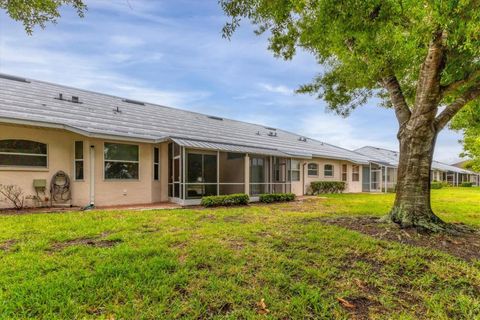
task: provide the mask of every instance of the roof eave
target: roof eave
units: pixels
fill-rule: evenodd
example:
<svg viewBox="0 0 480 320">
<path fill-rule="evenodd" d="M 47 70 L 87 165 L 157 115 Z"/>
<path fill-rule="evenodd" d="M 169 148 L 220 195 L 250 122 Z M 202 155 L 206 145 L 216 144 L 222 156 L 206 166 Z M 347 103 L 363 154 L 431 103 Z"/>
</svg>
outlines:
<svg viewBox="0 0 480 320">
<path fill-rule="evenodd" d="M 0 117 L 0 123 L 4 123 L 20 125 L 26 125 L 39 127 L 46 128 L 57 129 L 61 129 L 75 133 L 86 137 L 110 140 L 124 141 L 146 143 L 160 143 L 168 140 L 168 137 L 160 137 L 155 139 L 141 138 L 128 136 L 109 134 L 100 134 L 91 132 L 63 124 L 53 122 L 41 121 L 28 120 L 15 118 Z"/>
</svg>

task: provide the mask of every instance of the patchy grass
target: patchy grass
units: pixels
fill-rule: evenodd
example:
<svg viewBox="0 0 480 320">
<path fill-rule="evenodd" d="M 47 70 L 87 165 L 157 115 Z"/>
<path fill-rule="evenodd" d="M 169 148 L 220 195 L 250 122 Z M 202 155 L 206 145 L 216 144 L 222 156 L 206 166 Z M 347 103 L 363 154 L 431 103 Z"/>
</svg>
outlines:
<svg viewBox="0 0 480 320">
<path fill-rule="evenodd" d="M 321 222 L 324 217 L 356 215 L 383 215 L 388 209 L 392 195 L 362 195 L 330 195 L 310 202 L 211 210 L 106 211 L 42 214 L 0 217 L 0 317 L 5 319 L 26 318 L 63 319 L 67 318 L 222 319 L 288 318 L 309 319 L 385 318 L 392 319 L 474 319 L 480 317 L 480 260 L 466 261 L 439 251 L 376 239 L 360 233 Z M 434 208 L 444 219 L 478 226 L 480 189 L 436 189 L 433 195 Z"/>
</svg>

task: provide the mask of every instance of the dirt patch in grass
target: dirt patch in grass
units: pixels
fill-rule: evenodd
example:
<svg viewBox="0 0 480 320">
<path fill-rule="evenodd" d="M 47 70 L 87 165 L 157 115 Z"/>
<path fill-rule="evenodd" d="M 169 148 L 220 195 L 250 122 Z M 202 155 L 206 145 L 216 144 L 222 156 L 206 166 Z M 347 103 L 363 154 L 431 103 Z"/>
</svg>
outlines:
<svg viewBox="0 0 480 320">
<path fill-rule="evenodd" d="M 0 250 L 3 251 L 10 251 L 11 248 L 17 243 L 18 243 L 18 240 L 12 239 L 10 239 L 5 241 L 1 243 L 0 244 Z"/>
<path fill-rule="evenodd" d="M 85 246 L 101 248 L 105 248 L 112 247 L 124 241 L 120 239 L 105 239 L 101 236 L 99 237 L 84 237 L 70 240 L 62 242 L 57 242 L 52 245 L 47 251 L 60 251 L 68 247 L 81 245 Z"/>
<path fill-rule="evenodd" d="M 370 314 L 370 308 L 374 308 L 380 306 L 379 303 L 366 297 L 360 296 L 358 297 L 348 297 L 343 299 L 338 299 L 340 305 L 350 313 L 351 319 L 366 320 L 371 319 Z"/>
<path fill-rule="evenodd" d="M 459 235 L 435 234 L 420 232 L 415 229 L 401 229 L 396 224 L 382 223 L 379 217 L 341 217 L 343 218 L 325 219 L 317 219 L 318 222 L 340 226 L 352 230 L 354 230 L 381 240 L 395 241 L 404 244 L 429 248 L 436 249 L 468 261 L 480 259 L 480 232 L 468 233 Z"/>
<path fill-rule="evenodd" d="M 223 219 L 224 222 L 231 223 L 236 223 L 245 224 L 250 222 L 252 220 L 243 215 L 233 215 L 231 216 L 225 216 Z"/>
</svg>

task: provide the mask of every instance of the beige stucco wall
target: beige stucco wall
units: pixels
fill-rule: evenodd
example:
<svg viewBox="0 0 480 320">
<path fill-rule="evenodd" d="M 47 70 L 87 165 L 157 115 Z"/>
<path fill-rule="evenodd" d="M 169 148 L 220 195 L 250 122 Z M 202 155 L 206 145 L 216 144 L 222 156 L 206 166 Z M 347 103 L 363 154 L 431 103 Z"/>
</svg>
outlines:
<svg viewBox="0 0 480 320">
<path fill-rule="evenodd" d="M 34 128 L 35 127 L 17 126 L 0 124 L 0 140 L 7 139 L 18 139 L 31 140 L 47 144 L 48 161 L 47 168 L 7 167 L 0 167 L 0 184 L 9 185 L 11 184 L 20 186 L 24 191 L 26 195 L 35 195 L 35 190 L 33 186 L 33 179 L 47 179 L 47 196 L 50 197 L 48 190 L 51 178 L 57 171 L 62 170 L 72 177 L 73 167 L 73 159 L 74 141 L 81 136 L 62 130 Z M 74 181 L 72 184 L 72 197 L 75 202 L 85 198 L 83 189 Z M 9 207 L 9 204 L 1 199 L 0 203 L 0 207 Z M 32 201 L 27 201 L 27 205 L 32 205 Z"/>
<path fill-rule="evenodd" d="M 168 152 L 166 143 L 156 145 L 145 143 L 137 143 L 117 141 L 112 142 L 135 144 L 139 146 L 139 180 L 104 180 L 103 145 L 107 140 L 90 138 L 69 132 L 64 130 L 23 126 L 0 124 L 0 139 L 21 139 L 37 141 L 47 144 L 48 160 L 48 168 L 0 167 L 0 184 L 14 184 L 19 186 L 25 191 L 26 195 L 34 195 L 33 179 L 46 179 L 48 186 L 53 175 L 60 170 L 64 171 L 70 176 L 72 184 L 72 197 L 71 204 L 75 206 L 86 206 L 90 200 L 90 151 L 93 150 L 95 154 L 94 178 L 95 196 L 95 205 L 100 206 L 147 203 L 164 201 L 168 201 L 167 186 L 167 177 L 168 165 L 167 160 Z M 84 179 L 80 181 L 74 181 L 74 141 L 84 141 Z M 160 181 L 154 181 L 153 174 L 153 147 L 157 145 L 160 149 Z M 0 200 L 0 207 L 9 207 L 8 203 Z M 49 188 L 47 187 L 47 196 L 49 196 Z M 26 204 L 33 205 L 32 201 Z"/>
<path fill-rule="evenodd" d="M 302 195 L 304 186 L 305 194 L 309 192 L 310 183 L 314 181 L 341 181 L 341 170 L 343 164 L 347 164 L 347 186 L 345 192 L 351 193 L 362 192 L 362 167 L 359 165 L 359 181 L 352 181 L 352 168 L 353 164 L 349 162 L 340 160 L 335 160 L 320 158 L 314 158 L 310 160 L 302 160 L 301 163 L 300 181 L 292 181 L 292 192 L 298 195 Z M 308 163 L 316 163 L 318 166 L 318 175 L 314 176 L 308 176 Z M 326 177 L 324 174 L 324 165 L 328 164 L 333 165 L 334 171 L 332 177 Z"/>
</svg>

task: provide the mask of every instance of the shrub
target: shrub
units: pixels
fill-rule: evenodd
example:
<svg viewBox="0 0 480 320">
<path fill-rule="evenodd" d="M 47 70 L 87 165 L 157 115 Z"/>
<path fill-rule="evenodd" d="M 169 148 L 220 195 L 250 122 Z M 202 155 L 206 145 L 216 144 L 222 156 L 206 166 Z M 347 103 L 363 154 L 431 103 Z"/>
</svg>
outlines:
<svg viewBox="0 0 480 320">
<path fill-rule="evenodd" d="M 431 181 L 431 189 L 440 189 L 444 186 L 443 185 L 442 183 L 437 181 L 433 181 L 432 183 Z"/>
<path fill-rule="evenodd" d="M 3 195 L 5 200 L 11 202 L 15 209 L 19 210 L 23 208 L 25 203 L 25 195 L 21 187 L 20 187 L 16 185 L 0 185 L 0 195 Z"/>
<path fill-rule="evenodd" d="M 202 198 L 201 201 L 201 205 L 205 207 L 226 206 L 240 205 L 244 205 L 248 204 L 249 200 L 249 196 L 246 194 L 230 194 L 232 195 L 211 196 L 207 196 Z"/>
<path fill-rule="evenodd" d="M 273 194 L 261 194 L 259 197 L 259 201 L 262 202 L 266 203 L 279 202 L 292 201 L 296 198 L 294 193 L 275 193 Z"/>
<path fill-rule="evenodd" d="M 471 182 L 462 182 L 460 186 L 463 187 L 472 187 L 473 185 L 473 183 Z"/>
<path fill-rule="evenodd" d="M 312 181 L 310 185 L 311 190 L 313 194 L 328 193 L 341 193 L 345 190 L 346 184 L 345 182 L 341 181 Z"/>
</svg>

